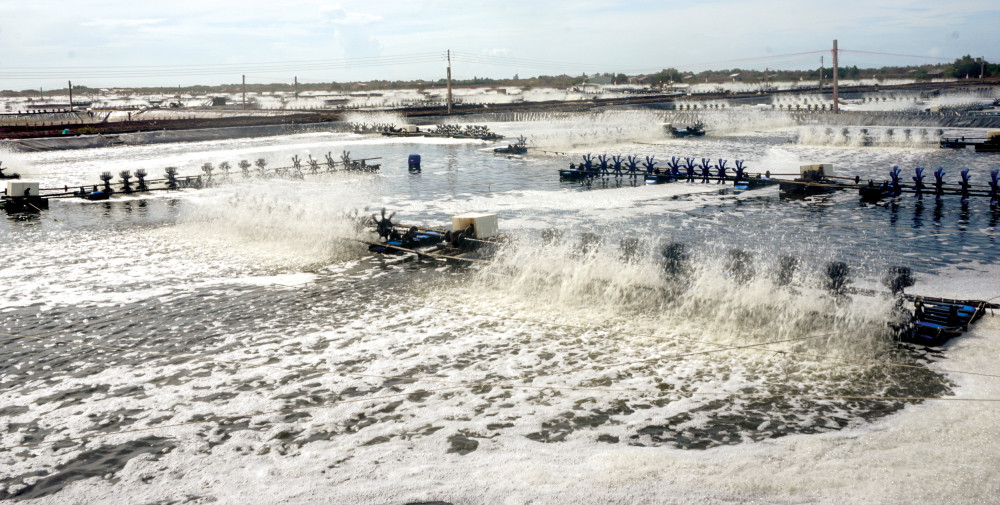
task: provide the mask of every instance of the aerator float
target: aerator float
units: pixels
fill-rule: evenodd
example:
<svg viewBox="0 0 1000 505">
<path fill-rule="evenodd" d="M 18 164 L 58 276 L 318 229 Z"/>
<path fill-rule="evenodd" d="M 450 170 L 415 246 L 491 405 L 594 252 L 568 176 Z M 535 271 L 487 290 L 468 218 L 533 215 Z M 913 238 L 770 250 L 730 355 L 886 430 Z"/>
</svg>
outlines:
<svg viewBox="0 0 1000 505">
<path fill-rule="evenodd" d="M 371 252 L 390 255 L 409 255 L 415 258 L 426 258 L 450 262 L 471 263 L 487 259 L 498 245 L 506 241 L 506 237 L 499 233 L 497 215 L 480 213 L 457 215 L 452 218 L 452 227 L 447 229 L 398 224 L 392 221 L 395 211 L 387 215 L 384 207 L 379 214 L 372 215 L 368 224 L 380 239 L 375 242 L 366 242 Z"/>
<path fill-rule="evenodd" d="M 382 158 L 351 159 L 349 151 L 343 151 L 338 162 L 331 153 L 327 153 L 325 165 L 310 155 L 306 161 L 297 155 L 293 156 L 291 165 L 268 168 L 267 159 L 259 158 L 252 164 L 247 160 L 242 160 L 236 165 L 240 168 L 239 176 L 235 175 L 229 162 L 223 162 L 216 166 L 211 163 L 204 163 L 200 168 L 201 174 L 181 176 L 176 167 L 165 167 L 163 178 L 149 179 L 147 170 L 139 169 L 135 171 L 123 170 L 118 173 L 119 182 L 113 182 L 116 176 L 109 171 L 102 172 L 99 176 L 101 183 L 76 187 L 67 186 L 40 189 L 38 182 L 24 181 L 28 185 L 20 184 L 10 185 L 0 193 L 0 206 L 9 213 L 36 212 L 48 208 L 48 199 L 79 198 L 87 200 L 106 200 L 117 194 L 138 195 L 154 191 L 207 188 L 234 181 L 240 176 L 243 180 L 276 178 L 303 179 L 308 175 L 330 174 L 336 172 L 352 172 L 374 174 L 380 172 L 381 164 L 368 162 Z M 9 174 L 6 178 L 10 184 L 17 174 Z M 31 198 L 25 198 L 26 189 Z"/>
<path fill-rule="evenodd" d="M 591 184 L 594 179 L 623 178 L 642 180 L 644 184 L 652 185 L 676 182 L 725 184 L 731 181 L 735 190 L 739 191 L 759 188 L 777 184 L 778 180 L 770 178 L 770 174 L 749 174 L 744 160 L 735 160 L 730 176 L 729 160 L 721 159 L 701 158 L 700 163 L 693 157 L 682 158 L 673 156 L 663 168 L 658 167 L 654 156 L 646 156 L 641 165 L 637 156 L 631 155 L 624 158 L 620 155 L 608 157 L 604 154 L 597 156 L 597 164 L 592 154 L 582 155 L 582 162 L 578 165 L 571 163 L 569 169 L 559 169 L 560 180 L 580 181 L 585 184 Z"/>
</svg>

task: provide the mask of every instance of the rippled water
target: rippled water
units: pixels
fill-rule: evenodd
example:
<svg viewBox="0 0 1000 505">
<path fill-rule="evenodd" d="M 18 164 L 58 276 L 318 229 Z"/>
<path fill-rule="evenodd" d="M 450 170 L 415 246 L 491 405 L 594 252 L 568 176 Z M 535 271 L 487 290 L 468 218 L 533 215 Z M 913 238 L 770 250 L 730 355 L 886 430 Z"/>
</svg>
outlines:
<svg viewBox="0 0 1000 505">
<path fill-rule="evenodd" d="M 649 114 L 635 111 L 594 116 L 490 124 L 504 134 L 529 136 L 536 153 L 525 157 L 493 156 L 491 146 L 476 141 L 387 139 L 328 133 L 256 139 L 1 156 L 5 163 L 50 185 L 94 183 L 98 172 L 173 167 L 192 174 L 201 163 L 267 158 L 273 167 L 296 155 L 350 152 L 353 158 L 382 156 L 381 175 L 336 174 L 307 177 L 306 181 L 235 181 L 215 188 L 101 202 L 55 201 L 46 214 L 0 221 L 4 255 L 0 334 L 6 359 L 0 367 L 0 499 L 138 503 L 294 501 L 433 502 L 609 501 L 631 492 L 633 502 L 816 502 L 924 500 L 971 502 L 996 492 L 996 406 L 964 400 L 998 395 L 997 379 L 960 372 L 994 373 L 1000 329 L 991 317 L 946 350 L 919 350 L 892 344 L 883 324 L 893 318 L 892 301 L 878 297 L 833 298 L 822 289 L 826 262 L 845 261 L 855 286 L 873 289 L 891 264 L 913 267 L 922 294 L 971 298 L 997 296 L 998 215 L 983 201 L 902 199 L 865 206 L 851 193 L 782 201 L 774 188 L 738 194 L 714 184 L 634 185 L 629 181 L 560 182 L 554 171 L 587 152 L 746 159 L 752 172 L 795 173 L 800 163 L 832 162 L 843 175 L 882 180 L 892 165 L 972 170 L 974 182 L 983 183 L 997 158 L 919 144 L 859 147 L 834 140 L 799 142 L 800 129 L 746 120 L 726 135 L 690 140 L 663 139 Z M 369 256 L 350 217 L 384 207 L 405 223 L 446 224 L 455 213 L 492 210 L 513 240 L 492 263 L 469 269 Z M 953 467 L 953 484 L 932 489 L 915 469 L 910 478 L 882 476 L 885 467 L 901 471 L 929 451 Z M 684 275 L 663 276 L 659 245 L 681 242 L 689 258 Z M 790 287 L 776 281 L 780 257 L 800 260 Z M 734 248 L 752 259 L 739 281 L 727 264 Z M 423 155 L 423 174 L 409 175 L 404 162 L 410 152 Z M 541 230 L 561 229 L 562 243 L 545 244 Z M 586 232 L 602 238 L 586 253 L 579 245 Z M 622 241 L 638 243 L 639 256 L 623 258 Z M 873 483 L 855 487 L 861 473 Z"/>
</svg>

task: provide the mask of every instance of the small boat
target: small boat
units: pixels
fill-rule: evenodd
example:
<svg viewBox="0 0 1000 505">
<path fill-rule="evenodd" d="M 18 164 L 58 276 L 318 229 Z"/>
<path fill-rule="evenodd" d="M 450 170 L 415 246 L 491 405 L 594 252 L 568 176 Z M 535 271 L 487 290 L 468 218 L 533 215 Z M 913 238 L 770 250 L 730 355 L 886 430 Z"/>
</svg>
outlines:
<svg viewBox="0 0 1000 505">
<path fill-rule="evenodd" d="M 493 149 L 494 154 L 522 155 L 527 153 L 528 149 L 526 142 L 527 139 L 523 136 L 520 136 L 515 144 L 508 144 L 508 146 L 504 148 L 497 148 Z"/>
<path fill-rule="evenodd" d="M 991 131 L 987 133 L 987 137 L 984 142 L 981 138 L 969 138 L 963 137 L 941 138 L 940 143 L 940 148 L 957 149 L 965 149 L 971 147 L 976 152 L 1000 152 L 1000 131 Z"/>
<path fill-rule="evenodd" d="M 778 180 L 779 186 L 779 196 L 783 198 L 796 198 L 831 193 L 839 190 L 855 188 L 858 184 L 848 185 L 833 179 L 834 175 L 832 164 L 814 164 L 800 166 L 800 177 L 790 180 Z"/>
<path fill-rule="evenodd" d="M 975 152 L 1000 152 L 1000 131 L 996 131 L 994 132 L 990 132 L 986 141 L 982 143 L 977 144 L 974 146 Z"/>
<path fill-rule="evenodd" d="M 759 174 L 754 175 L 756 176 L 746 177 L 734 181 L 734 190 L 739 192 L 756 189 L 773 185 L 778 184 L 776 180 L 769 178 L 763 177 Z"/>
<path fill-rule="evenodd" d="M 22 181 L 8 180 L 6 190 L 0 200 L 0 208 L 11 214 L 22 213 L 36 213 L 49 208 L 48 199 L 39 195 L 39 183 L 34 181 Z"/>
<path fill-rule="evenodd" d="M 558 169 L 559 173 L 560 179 L 567 180 L 575 180 L 584 179 L 588 177 L 593 177 L 598 175 L 596 167 L 592 167 L 592 170 L 588 170 L 581 164 L 579 168 L 574 165 L 567 169 Z"/>
<path fill-rule="evenodd" d="M 88 192 L 85 191 L 81 192 L 77 192 L 77 196 L 90 201 L 108 200 L 112 194 L 112 192 L 101 190 L 96 190 Z"/>
<path fill-rule="evenodd" d="M 921 297 L 914 300 L 914 311 L 912 320 L 908 326 L 900 329 L 899 334 L 899 340 L 922 345 L 939 346 L 951 339 L 960 335 L 973 323 L 983 316 L 986 305 L 984 302 L 951 300 L 926 298 Z"/>
<path fill-rule="evenodd" d="M 379 242 L 368 242 L 370 252 L 388 255 L 414 255 L 418 258 L 428 258 L 441 261 L 471 263 L 482 260 L 491 253 L 496 245 L 507 239 L 498 233 L 496 214 L 469 214 L 452 217 L 452 230 L 446 230 L 413 226 L 406 227 L 391 221 L 395 213 L 386 216 L 384 208 L 380 217 L 373 215 L 369 224 L 373 225 L 379 236 Z"/>
<path fill-rule="evenodd" d="M 666 124 L 665 128 L 674 138 L 697 137 L 704 136 L 706 133 L 704 125 L 700 120 L 694 124 L 690 125 L 683 129 L 677 129 L 671 124 Z"/>
<path fill-rule="evenodd" d="M 436 230 L 418 228 L 411 234 L 397 234 L 380 243 L 373 244 L 369 246 L 369 251 L 385 254 L 404 254 L 406 250 L 413 250 L 415 251 L 436 246 L 442 243 L 446 235 Z"/>
<path fill-rule="evenodd" d="M 10 173 L 6 174 L 3 172 L 4 168 L 2 166 L 2 161 L 0 161 L 0 180 L 5 179 L 19 179 L 21 176 L 17 173 Z"/>
<path fill-rule="evenodd" d="M 38 213 L 42 210 L 49 209 L 48 199 L 38 197 L 22 198 L 12 198 L 4 197 L 0 199 L 0 207 L 9 214 L 30 213 Z"/>
<path fill-rule="evenodd" d="M 970 139 L 968 140 L 964 137 L 958 137 L 948 138 L 942 137 L 939 144 L 940 148 L 953 149 L 964 149 L 968 146 L 972 146 L 976 143 Z"/>
<path fill-rule="evenodd" d="M 653 173 L 645 173 L 644 180 L 645 184 L 652 185 L 668 183 L 677 181 L 679 179 L 669 172 L 665 170 L 664 172 L 657 171 Z"/>
</svg>

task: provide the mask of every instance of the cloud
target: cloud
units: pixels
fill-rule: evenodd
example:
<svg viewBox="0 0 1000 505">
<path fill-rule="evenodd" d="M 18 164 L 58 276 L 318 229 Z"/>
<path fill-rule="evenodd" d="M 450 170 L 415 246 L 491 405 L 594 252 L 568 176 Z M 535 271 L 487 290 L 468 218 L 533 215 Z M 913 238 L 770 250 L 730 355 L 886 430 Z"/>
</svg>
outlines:
<svg viewBox="0 0 1000 505">
<path fill-rule="evenodd" d="M 237 10 L 230 3 L 199 0 L 171 0 L 169 10 L 157 3 L 122 0 L 68 4 L 63 0 L 33 0 L 29 2 L 0 1 L 0 46 L 10 50 L 0 53 L 0 64 L 5 67 L 135 65 L 209 65 L 437 53 L 448 49 L 481 55 L 494 63 L 455 62 L 456 75 L 507 75 L 510 71 L 560 73 L 564 67 L 576 74 L 583 70 L 643 73 L 669 67 L 813 68 L 819 64 L 819 50 L 829 51 L 833 38 L 845 49 L 953 58 L 965 54 L 984 54 L 990 62 L 1000 58 L 995 27 L 1000 19 L 998 0 L 952 0 L 946 3 L 930 0 L 841 0 L 834 4 L 783 0 L 705 0 L 681 3 L 658 0 L 608 0 L 481 2 L 472 10 L 461 0 L 286 0 L 242 0 Z M 405 65 L 359 66 L 337 72 L 315 71 L 316 79 L 437 78 L 442 66 L 433 61 Z M 843 64 L 877 66 L 913 62 L 887 56 L 844 53 Z M 27 88 L 50 84 L 42 79 L 19 78 L 0 74 L 0 87 Z M 101 84 L 159 84 L 163 77 L 106 78 Z M 199 81 L 215 83 L 220 76 L 191 74 L 168 78 L 178 84 Z M 76 58 L 69 58 L 65 40 L 87 40 L 87 48 L 75 48 Z M 526 58 L 557 65 L 516 68 Z M 611 36 L 625 28 L 629 37 Z"/>
<path fill-rule="evenodd" d="M 352 11 L 348 11 L 338 5 L 333 6 L 324 6 L 319 9 L 320 14 L 328 21 L 335 24 L 348 25 L 363 25 L 381 21 L 382 17 L 378 15 Z"/>
<path fill-rule="evenodd" d="M 142 19 L 97 19 L 81 23 L 81 26 L 90 27 L 113 28 L 117 28 L 134 27 L 156 25 L 166 20 L 163 18 L 144 18 Z"/>
</svg>

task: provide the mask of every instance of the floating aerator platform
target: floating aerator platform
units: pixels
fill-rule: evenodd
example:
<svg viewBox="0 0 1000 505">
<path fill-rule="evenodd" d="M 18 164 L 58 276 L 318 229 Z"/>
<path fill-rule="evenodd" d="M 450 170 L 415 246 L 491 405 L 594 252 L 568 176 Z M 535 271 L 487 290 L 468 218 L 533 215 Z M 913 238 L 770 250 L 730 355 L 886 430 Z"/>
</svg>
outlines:
<svg viewBox="0 0 1000 505">
<path fill-rule="evenodd" d="M 25 213 L 38 212 L 49 207 L 48 199 L 39 195 L 40 187 L 40 183 L 36 181 L 23 180 L 17 179 L 8 179 L 6 186 L 6 191 L 4 195 L 0 200 L 0 206 L 9 213 Z"/>
<path fill-rule="evenodd" d="M 451 229 L 447 230 L 424 227 L 400 225 L 391 221 L 395 213 L 386 216 L 386 210 L 382 209 L 381 216 L 373 215 L 369 224 L 374 227 L 379 236 L 379 242 L 368 242 L 369 250 L 376 253 L 394 255 L 414 254 L 419 257 L 465 262 L 469 263 L 483 259 L 493 247 L 506 239 L 499 232 L 497 214 L 481 213 L 473 213 L 453 216 Z"/>
</svg>

